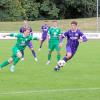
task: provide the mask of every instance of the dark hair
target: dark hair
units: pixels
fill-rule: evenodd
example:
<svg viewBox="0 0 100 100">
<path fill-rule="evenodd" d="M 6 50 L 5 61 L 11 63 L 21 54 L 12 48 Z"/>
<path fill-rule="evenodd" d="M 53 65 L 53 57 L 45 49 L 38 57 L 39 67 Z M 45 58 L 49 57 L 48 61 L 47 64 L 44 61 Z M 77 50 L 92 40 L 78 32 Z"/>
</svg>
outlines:
<svg viewBox="0 0 100 100">
<path fill-rule="evenodd" d="M 28 28 L 24 28 L 23 31 L 23 32 L 27 30 L 31 30 L 29 31 L 32 32 L 32 28 L 30 27 L 26 27 Z"/>
<path fill-rule="evenodd" d="M 73 24 L 77 25 L 78 23 L 76 21 L 72 21 L 71 24 Z"/>
</svg>

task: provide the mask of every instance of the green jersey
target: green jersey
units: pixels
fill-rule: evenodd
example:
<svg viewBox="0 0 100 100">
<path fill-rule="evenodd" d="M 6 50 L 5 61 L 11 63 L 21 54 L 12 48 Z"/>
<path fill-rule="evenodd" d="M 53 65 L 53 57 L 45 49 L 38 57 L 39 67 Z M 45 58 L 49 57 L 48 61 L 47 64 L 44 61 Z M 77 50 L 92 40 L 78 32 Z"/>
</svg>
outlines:
<svg viewBox="0 0 100 100">
<path fill-rule="evenodd" d="M 59 41 L 59 37 L 61 34 L 61 29 L 60 28 L 52 27 L 51 27 L 48 32 L 49 36 L 50 34 L 50 38 L 49 42 L 56 43 L 60 42 Z"/>
<path fill-rule="evenodd" d="M 33 39 L 33 37 L 29 35 L 26 37 L 25 38 L 24 34 L 20 34 L 22 33 L 18 34 L 10 34 L 9 36 L 18 38 L 17 39 L 17 41 L 14 47 L 16 47 L 20 50 L 22 50 L 20 51 L 24 50 L 27 45 L 28 42 Z"/>
</svg>

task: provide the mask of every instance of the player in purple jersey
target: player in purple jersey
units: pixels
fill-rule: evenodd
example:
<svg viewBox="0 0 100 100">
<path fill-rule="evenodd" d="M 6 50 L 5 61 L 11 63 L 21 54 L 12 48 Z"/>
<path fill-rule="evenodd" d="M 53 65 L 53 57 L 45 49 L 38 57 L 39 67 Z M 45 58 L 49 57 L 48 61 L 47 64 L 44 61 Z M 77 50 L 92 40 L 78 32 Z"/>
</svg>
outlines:
<svg viewBox="0 0 100 100">
<path fill-rule="evenodd" d="M 38 50 L 40 50 L 42 47 L 44 41 L 46 40 L 48 31 L 49 30 L 49 26 L 47 25 L 47 21 L 45 21 L 45 24 L 41 27 L 42 35 L 40 42 L 40 46 Z"/>
<path fill-rule="evenodd" d="M 58 61 L 57 66 L 53 69 L 56 71 L 60 70 L 60 68 L 64 66 L 66 62 L 72 58 L 76 52 L 79 45 L 79 42 L 86 42 L 87 40 L 86 36 L 77 28 L 77 22 L 76 21 L 72 21 L 71 24 L 71 29 L 61 35 L 60 40 L 60 48 L 62 46 L 62 42 L 65 37 L 67 38 L 66 51 L 67 52 L 64 58 L 63 59 L 63 60 Z"/>
<path fill-rule="evenodd" d="M 27 44 L 27 45 L 31 51 L 33 56 L 34 56 L 35 60 L 35 61 L 39 61 L 38 60 L 36 56 L 36 54 L 33 47 L 32 42 L 33 41 L 29 41 Z M 28 21 L 26 20 L 24 20 L 24 24 L 20 29 L 20 33 L 23 33 L 25 28 L 28 28 L 29 26 Z M 30 35 L 33 36 L 32 28 L 30 26 Z M 24 60 L 24 51 L 22 51 L 22 59 L 20 60 Z"/>
</svg>

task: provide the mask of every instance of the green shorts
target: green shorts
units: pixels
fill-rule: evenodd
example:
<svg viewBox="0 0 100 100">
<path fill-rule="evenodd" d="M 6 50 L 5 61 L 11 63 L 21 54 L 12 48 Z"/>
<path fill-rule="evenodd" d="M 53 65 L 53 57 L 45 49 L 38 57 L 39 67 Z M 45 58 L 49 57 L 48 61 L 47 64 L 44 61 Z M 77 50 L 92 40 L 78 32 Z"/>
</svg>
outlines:
<svg viewBox="0 0 100 100">
<path fill-rule="evenodd" d="M 20 51 L 17 47 L 13 47 L 12 50 L 12 58 L 15 58 L 16 57 L 18 52 Z"/>
<path fill-rule="evenodd" d="M 56 49 L 56 51 L 60 51 L 59 44 L 49 43 L 49 48 L 48 46 L 49 50 L 50 51 L 54 51 L 52 50 Z"/>
</svg>

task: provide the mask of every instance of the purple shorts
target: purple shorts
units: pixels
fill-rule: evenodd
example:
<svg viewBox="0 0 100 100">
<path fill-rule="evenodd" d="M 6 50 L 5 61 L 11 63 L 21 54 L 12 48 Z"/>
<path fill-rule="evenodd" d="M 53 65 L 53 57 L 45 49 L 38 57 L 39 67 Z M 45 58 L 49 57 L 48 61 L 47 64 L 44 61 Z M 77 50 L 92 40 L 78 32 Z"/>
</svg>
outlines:
<svg viewBox="0 0 100 100">
<path fill-rule="evenodd" d="M 69 46 L 66 46 L 66 52 L 70 52 L 72 55 L 72 56 L 76 53 L 77 49 L 78 48 L 73 48 Z"/>
<path fill-rule="evenodd" d="M 32 41 L 29 41 L 27 44 L 27 45 L 30 49 L 33 48 Z"/>
<path fill-rule="evenodd" d="M 46 39 L 46 37 L 42 37 L 42 41 L 45 41 Z"/>
</svg>

